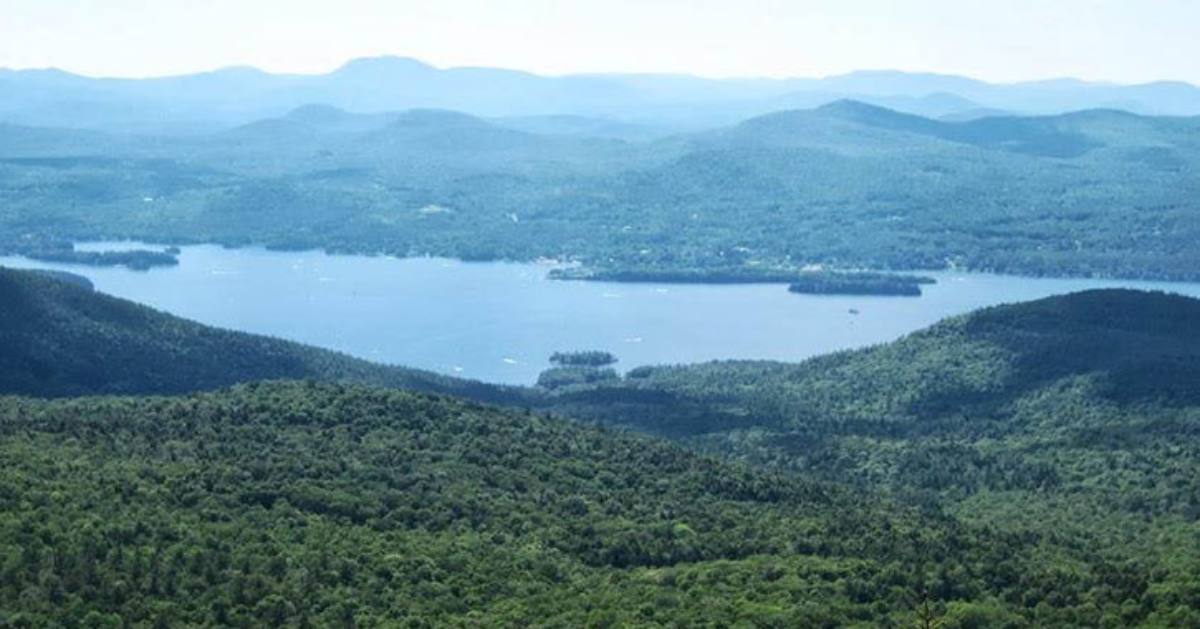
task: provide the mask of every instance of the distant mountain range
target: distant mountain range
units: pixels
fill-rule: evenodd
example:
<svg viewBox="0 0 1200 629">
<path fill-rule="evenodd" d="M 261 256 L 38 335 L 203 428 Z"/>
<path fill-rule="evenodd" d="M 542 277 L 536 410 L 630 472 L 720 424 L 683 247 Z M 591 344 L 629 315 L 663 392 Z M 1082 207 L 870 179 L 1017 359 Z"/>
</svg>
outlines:
<svg viewBox="0 0 1200 629">
<path fill-rule="evenodd" d="M 592 74 L 551 77 L 495 68 L 437 68 L 409 58 L 380 57 L 354 60 L 331 73 L 316 75 L 272 74 L 251 68 L 237 67 L 190 75 L 144 79 L 90 78 L 58 70 L 0 70 L 0 122 L 28 125 L 162 133 L 200 132 L 232 127 L 314 103 L 365 113 L 418 108 L 452 109 L 483 117 L 514 118 L 529 126 L 529 117 L 548 117 L 536 125 L 573 129 L 581 117 L 634 126 L 641 135 L 647 125 L 668 132 L 719 126 L 780 109 L 811 108 L 842 99 L 854 99 L 920 116 L 968 119 L 1001 113 L 1052 114 L 1084 109 L 1109 108 L 1151 115 L 1200 115 L 1200 87 L 1180 82 L 1160 82 L 1138 85 L 1093 83 L 1070 79 L 994 85 L 965 77 L 892 71 L 867 71 L 816 79 L 710 79 L 684 75 Z"/>
</svg>

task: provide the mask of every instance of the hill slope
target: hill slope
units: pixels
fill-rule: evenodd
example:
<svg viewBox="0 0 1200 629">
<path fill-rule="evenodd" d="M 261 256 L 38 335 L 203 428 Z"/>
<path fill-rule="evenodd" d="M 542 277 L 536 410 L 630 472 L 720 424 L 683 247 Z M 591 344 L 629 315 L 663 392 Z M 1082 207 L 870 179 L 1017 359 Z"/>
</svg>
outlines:
<svg viewBox="0 0 1200 629">
<path fill-rule="evenodd" d="M 872 488 L 885 488 L 908 502 L 940 506 L 969 520 L 1038 535 L 1051 531 L 1092 548 L 1109 547 L 1120 560 L 1176 564 L 1177 554 L 1200 555 L 1200 300 L 1159 293 L 1105 289 L 992 308 L 952 319 L 884 346 L 822 357 L 795 365 L 759 362 L 720 362 L 694 366 L 636 369 L 623 381 L 560 393 L 560 409 L 574 415 L 614 421 L 683 439 L 697 447 L 745 461 Z M 1184 580 L 1200 580 L 1200 565 L 1180 566 Z"/>
<path fill-rule="evenodd" d="M 177 393 L 218 388 L 242 382 L 269 379 L 314 379 L 363 383 L 436 392 L 449 392 L 486 400 L 515 402 L 523 398 L 518 390 L 451 378 L 417 370 L 377 365 L 337 353 L 281 340 L 212 328 L 41 274 L 0 268 L 0 393 L 53 397 L 106 394 Z"/>
<path fill-rule="evenodd" d="M 570 215 L 602 234 L 608 222 L 633 226 L 619 237 L 640 253 L 597 264 L 657 267 L 737 265 L 750 261 L 760 266 L 802 261 L 837 266 L 902 269 L 956 267 L 1033 275 L 1191 277 L 1196 250 L 1187 244 L 1200 237 L 1194 171 L 1200 163 L 1199 125 L 1195 119 L 1144 118 L 1106 110 L 1043 118 L 992 118 L 954 123 L 929 120 L 856 103 L 838 103 L 818 110 L 775 113 L 730 128 L 678 140 L 686 147 L 675 159 L 622 175 L 610 193 L 628 203 L 628 211 L 617 220 Z"/>
<path fill-rule="evenodd" d="M 1117 573 L 1094 555 L 1074 553 L 1069 572 L 1046 560 L 1047 547 L 1029 548 L 1027 539 L 879 502 L 859 492 L 750 471 L 642 438 L 436 397 L 336 385 L 273 383 L 187 397 L 87 399 L 52 402 L 0 398 L 0 548 L 6 558 L 0 577 L 0 619 L 16 624 L 299 625 L 329 626 L 434 625 L 842 626 L 860 624 L 892 626 L 912 622 L 915 593 L 927 589 L 947 627 L 1035 624 L 1063 626 L 1195 619 L 1176 604 L 1168 573 L 1128 564 Z M 1130 606 L 1147 584 L 1159 589 L 1155 601 Z"/>
<path fill-rule="evenodd" d="M 1129 431 L 1151 419 L 1152 433 L 1193 435 L 1200 431 L 1200 394 L 1194 384 L 1200 380 L 1200 300 L 1171 294 L 1112 289 L 1090 291 L 986 309 L 951 319 L 887 345 L 820 357 L 798 364 L 734 361 L 675 367 L 635 368 L 623 381 L 582 388 L 559 397 L 564 405 L 574 397 L 585 412 L 588 403 L 602 404 L 608 416 L 628 402 L 636 409 L 625 416 L 637 426 L 678 436 L 712 435 L 751 428 L 807 434 L 812 439 L 789 442 L 799 452 L 816 453 L 844 438 L 982 441 L 1031 438 L 1067 445 L 1090 444 L 1110 431 Z M 1116 446 L 1139 445 L 1143 439 L 1117 440 Z M 707 413 L 707 417 L 688 417 L 692 413 Z"/>
</svg>

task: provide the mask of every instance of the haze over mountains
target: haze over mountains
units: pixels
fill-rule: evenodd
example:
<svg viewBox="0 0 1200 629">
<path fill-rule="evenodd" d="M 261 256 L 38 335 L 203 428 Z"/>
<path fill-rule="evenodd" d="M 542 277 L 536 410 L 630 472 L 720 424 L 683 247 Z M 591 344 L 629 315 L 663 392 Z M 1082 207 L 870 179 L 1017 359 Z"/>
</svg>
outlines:
<svg viewBox="0 0 1200 629">
<path fill-rule="evenodd" d="M 244 67 L 226 68 L 207 73 L 147 79 L 90 78 L 58 70 L 0 70 L 0 121 L 25 125 L 165 133 L 211 131 L 283 114 L 302 105 L 319 103 L 361 113 L 423 108 L 451 109 L 482 117 L 551 117 L 578 116 L 660 127 L 665 132 L 719 126 L 780 109 L 809 108 L 849 98 L 929 117 L 972 118 L 996 113 L 1049 114 L 1092 108 L 1120 109 L 1147 115 L 1200 115 L 1200 88 L 1181 82 L 1117 85 L 1068 79 L 1009 84 L 993 84 L 958 76 L 871 70 L 817 79 L 710 79 L 684 75 L 619 74 L 588 74 L 553 77 L 496 68 L 436 68 L 411 58 L 381 57 L 352 60 L 334 72 L 320 75 L 282 75 Z"/>
</svg>

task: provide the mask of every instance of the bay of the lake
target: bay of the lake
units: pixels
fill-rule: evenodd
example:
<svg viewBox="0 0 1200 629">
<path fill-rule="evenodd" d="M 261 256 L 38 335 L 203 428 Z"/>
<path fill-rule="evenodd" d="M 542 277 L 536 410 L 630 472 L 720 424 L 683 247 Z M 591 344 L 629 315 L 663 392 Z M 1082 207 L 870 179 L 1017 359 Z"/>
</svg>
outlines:
<svg viewBox="0 0 1200 629">
<path fill-rule="evenodd" d="M 1128 287 L 1200 296 L 1200 284 L 1078 279 L 1039 279 L 983 274 L 943 272 L 926 273 L 939 281 L 918 298 L 797 295 L 782 285 L 694 285 L 567 282 L 547 280 L 548 265 L 507 263 L 469 263 L 446 259 L 374 257 L 203 245 L 182 247 L 178 266 L 144 271 L 44 263 L 17 257 L 0 257 L 0 266 L 67 270 L 90 278 L 98 290 L 210 325 L 284 338 L 336 350 L 370 360 L 421 368 L 485 381 L 532 384 L 555 350 L 604 349 L 618 356 L 622 370 L 645 364 L 687 363 L 721 359 L 769 359 L 796 361 L 828 352 L 883 343 L 951 316 L 987 306 L 1100 287 Z M 89 249 L 128 247 L 128 243 L 92 244 Z"/>
</svg>

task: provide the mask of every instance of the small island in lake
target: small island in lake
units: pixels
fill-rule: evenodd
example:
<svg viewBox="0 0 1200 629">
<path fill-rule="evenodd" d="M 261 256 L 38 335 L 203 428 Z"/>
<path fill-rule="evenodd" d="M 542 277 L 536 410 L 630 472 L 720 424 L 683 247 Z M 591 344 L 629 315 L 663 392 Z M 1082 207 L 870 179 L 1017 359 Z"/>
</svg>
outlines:
<svg viewBox="0 0 1200 629">
<path fill-rule="evenodd" d="M 934 279 L 920 276 L 859 272 L 812 272 L 790 283 L 789 291 L 794 293 L 818 295 L 858 295 L 881 296 L 904 296 L 917 297 L 922 295 L 921 285 L 937 283 Z"/>
<path fill-rule="evenodd" d="M 618 361 L 617 357 L 610 352 L 595 350 L 585 351 L 555 352 L 549 358 L 550 362 L 556 366 L 563 367 L 602 367 L 614 364 Z"/>
<path fill-rule="evenodd" d="M 143 271 L 156 267 L 178 266 L 177 256 L 165 251 L 143 250 L 117 251 L 82 251 L 73 249 L 36 250 L 25 254 L 28 258 L 48 262 L 67 263 L 101 267 L 124 266 L 132 270 Z"/>
<path fill-rule="evenodd" d="M 921 296 L 921 286 L 937 282 L 931 277 L 864 271 L 808 270 L 796 267 L 790 268 L 742 266 L 732 266 L 723 268 L 668 269 L 652 268 L 638 268 L 634 269 L 577 267 L 553 269 L 549 272 L 549 279 L 560 280 L 603 281 L 637 283 L 726 284 L 789 284 L 790 292 L 806 294 L 829 295 Z"/>
<path fill-rule="evenodd" d="M 634 283 L 725 284 L 775 283 L 780 284 L 792 282 L 802 277 L 804 272 L 798 269 L 790 269 L 747 267 L 676 269 L 637 268 L 633 269 L 603 269 L 583 267 L 552 269 L 548 275 L 549 279 L 562 280 L 604 281 Z"/>
<path fill-rule="evenodd" d="M 143 271 L 153 268 L 179 265 L 178 256 L 181 252 L 178 247 L 172 246 L 161 249 L 138 248 L 123 250 L 92 251 L 79 249 L 69 240 L 52 237 L 44 237 L 0 241 L 0 254 L 14 254 L 38 261 L 102 267 L 124 266 L 132 270 Z"/>
<path fill-rule="evenodd" d="M 536 381 L 539 387 L 552 390 L 572 386 L 594 384 L 600 382 L 620 379 L 619 374 L 609 366 L 618 362 L 617 357 L 610 352 L 595 350 L 582 351 L 554 352 L 549 359 L 553 367 L 542 372 Z"/>
</svg>

